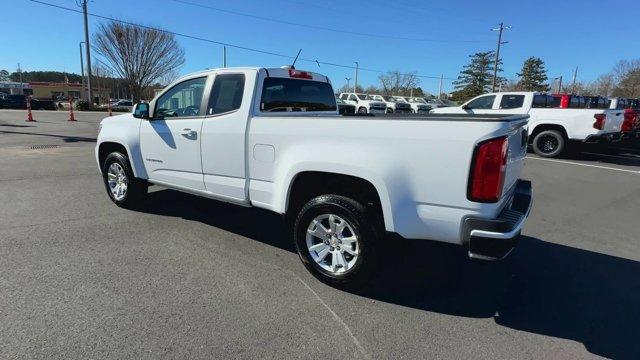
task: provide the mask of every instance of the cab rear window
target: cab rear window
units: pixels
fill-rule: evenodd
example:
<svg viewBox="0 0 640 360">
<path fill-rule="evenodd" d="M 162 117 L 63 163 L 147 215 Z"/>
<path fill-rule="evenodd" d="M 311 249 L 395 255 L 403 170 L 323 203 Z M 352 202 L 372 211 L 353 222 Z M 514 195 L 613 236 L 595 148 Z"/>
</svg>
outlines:
<svg viewBox="0 0 640 360">
<path fill-rule="evenodd" d="M 260 106 L 261 112 L 299 112 L 322 111 L 336 111 L 337 107 L 332 87 L 329 83 L 324 82 L 285 78 L 269 77 L 264 80 Z"/>
</svg>

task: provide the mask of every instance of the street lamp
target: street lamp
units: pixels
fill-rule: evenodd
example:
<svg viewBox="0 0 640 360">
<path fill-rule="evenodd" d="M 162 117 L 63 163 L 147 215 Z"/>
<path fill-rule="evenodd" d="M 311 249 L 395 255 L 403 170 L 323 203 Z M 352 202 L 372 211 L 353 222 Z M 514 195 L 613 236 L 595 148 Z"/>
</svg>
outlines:
<svg viewBox="0 0 640 360">
<path fill-rule="evenodd" d="M 345 79 L 347 82 L 347 88 L 348 90 L 350 86 L 349 86 L 351 78 L 345 77 Z"/>
<path fill-rule="evenodd" d="M 556 77 L 552 79 L 553 81 L 558 80 L 558 84 L 557 93 L 561 93 L 562 87 L 562 82 L 563 78 L 562 75 L 558 77 Z"/>
</svg>

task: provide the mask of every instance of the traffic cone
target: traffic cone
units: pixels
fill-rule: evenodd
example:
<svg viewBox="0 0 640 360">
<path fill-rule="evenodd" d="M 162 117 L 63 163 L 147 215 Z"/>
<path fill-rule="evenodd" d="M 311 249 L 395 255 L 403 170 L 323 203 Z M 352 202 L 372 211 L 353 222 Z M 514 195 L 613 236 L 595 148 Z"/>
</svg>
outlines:
<svg viewBox="0 0 640 360">
<path fill-rule="evenodd" d="M 70 112 L 68 121 L 76 121 L 74 116 L 73 105 L 73 97 L 71 97 L 70 100 L 69 105 L 70 103 Z"/>
<path fill-rule="evenodd" d="M 35 122 L 35 121 L 32 114 L 31 107 L 31 96 L 28 96 L 27 99 L 27 108 L 28 112 L 26 121 L 29 122 Z"/>
</svg>

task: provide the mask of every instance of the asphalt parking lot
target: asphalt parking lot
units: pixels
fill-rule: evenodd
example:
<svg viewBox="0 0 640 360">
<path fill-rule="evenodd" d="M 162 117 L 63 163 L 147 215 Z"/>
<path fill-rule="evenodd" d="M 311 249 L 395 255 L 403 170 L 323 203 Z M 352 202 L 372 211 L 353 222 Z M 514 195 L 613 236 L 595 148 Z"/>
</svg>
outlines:
<svg viewBox="0 0 640 360">
<path fill-rule="evenodd" d="M 328 287 L 309 275 L 295 254 L 279 216 L 264 211 L 236 207 L 154 186 L 142 211 L 123 210 L 109 202 L 93 157 L 98 122 L 105 114 L 76 112 L 77 122 L 67 122 L 66 112 L 34 112 L 37 123 L 25 123 L 25 111 L 1 110 L 0 119 L 0 358 L 272 358 L 394 358 L 519 359 L 638 358 L 640 351 L 640 241 L 637 228 L 640 217 L 640 157 L 635 150 L 624 147 L 614 154 L 605 155 L 590 151 L 562 160 L 545 160 L 529 155 L 524 176 L 534 182 L 534 207 L 519 247 L 504 261 L 493 263 L 468 261 L 462 248 L 423 241 L 394 242 L 388 246 L 383 270 L 364 291 L 348 292 Z M 39 145 L 57 145 L 49 148 L 30 149 Z"/>
</svg>

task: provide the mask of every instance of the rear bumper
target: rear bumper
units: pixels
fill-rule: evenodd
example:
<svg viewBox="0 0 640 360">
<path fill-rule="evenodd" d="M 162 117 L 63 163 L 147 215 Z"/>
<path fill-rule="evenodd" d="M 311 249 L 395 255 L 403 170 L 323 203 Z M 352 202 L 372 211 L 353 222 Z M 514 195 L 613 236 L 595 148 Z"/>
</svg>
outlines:
<svg viewBox="0 0 640 360">
<path fill-rule="evenodd" d="M 469 257 L 484 260 L 497 260 L 503 258 L 508 255 L 515 246 L 520 235 L 523 226 L 530 212 L 532 205 L 532 196 L 531 181 L 519 180 L 517 184 L 512 198 L 510 202 L 495 219 L 473 218 L 473 217 L 465 219 L 463 226 L 463 242 L 467 244 Z"/>
<path fill-rule="evenodd" d="M 618 132 L 613 132 L 615 133 L 610 133 L 591 135 L 587 136 L 587 138 L 583 141 L 586 143 L 607 143 L 619 141 L 622 139 L 622 133 Z"/>
</svg>

